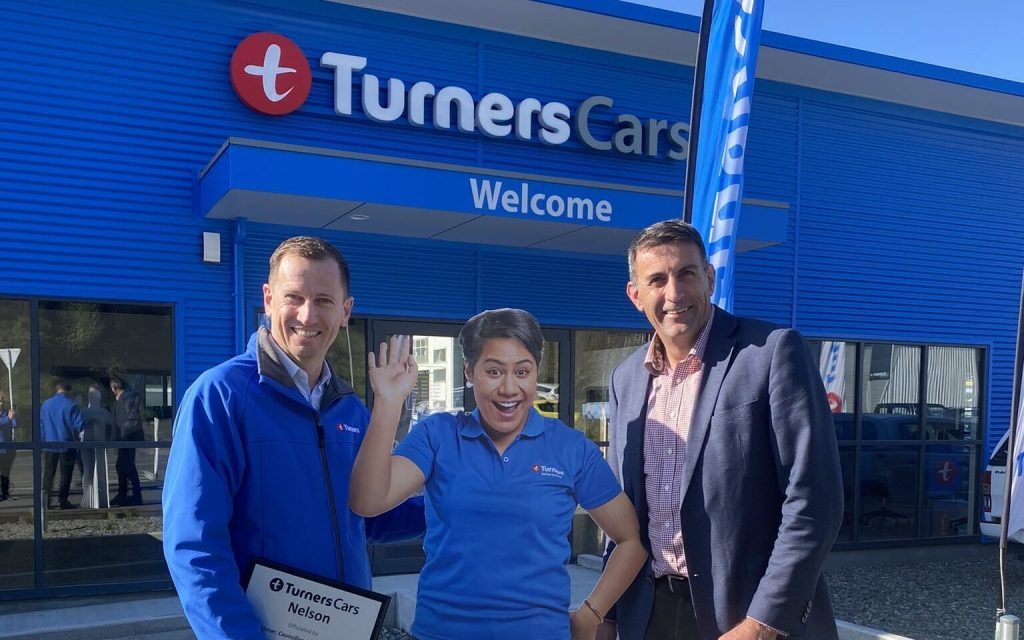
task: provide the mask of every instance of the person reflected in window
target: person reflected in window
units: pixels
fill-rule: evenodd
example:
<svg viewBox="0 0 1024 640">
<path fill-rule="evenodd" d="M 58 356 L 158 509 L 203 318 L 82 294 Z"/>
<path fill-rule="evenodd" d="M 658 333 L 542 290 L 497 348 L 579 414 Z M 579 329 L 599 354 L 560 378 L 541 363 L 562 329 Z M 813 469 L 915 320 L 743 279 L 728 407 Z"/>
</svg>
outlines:
<svg viewBox="0 0 1024 640">
<path fill-rule="evenodd" d="M 43 440 L 48 443 L 75 442 L 79 440 L 84 425 L 78 405 L 70 398 L 71 384 L 62 380 L 55 384 L 55 394 L 43 403 L 40 410 L 40 416 Z M 59 466 L 60 470 L 59 509 L 72 509 L 78 506 L 69 502 L 68 498 L 72 476 L 77 457 L 76 448 L 44 446 L 44 468 L 43 483 L 46 508 L 53 508 L 50 504 L 54 477 Z"/>
<path fill-rule="evenodd" d="M 118 439 L 122 441 L 138 442 L 144 439 L 141 415 L 141 399 L 139 395 L 127 387 L 122 378 L 115 376 L 110 380 L 110 388 L 116 399 L 116 405 L 114 415 Z M 143 501 L 139 477 L 135 461 L 137 449 L 133 448 L 119 448 L 116 460 L 116 469 L 118 477 L 118 491 L 116 496 L 111 502 L 111 506 L 124 506 L 141 505 Z M 131 488 L 131 495 L 128 494 L 129 484 Z"/>
<path fill-rule="evenodd" d="M 107 452 L 105 448 L 83 448 L 81 452 L 82 470 L 82 486 L 83 494 L 81 506 L 88 508 L 108 507 L 107 460 Z M 91 384 L 87 396 L 88 406 L 81 411 L 84 425 L 82 436 L 83 442 L 101 442 L 115 440 L 115 417 L 102 405 L 102 392 L 99 385 Z"/>
<path fill-rule="evenodd" d="M 351 509 L 367 517 L 382 512 L 424 489 L 427 497 L 426 564 L 421 572 L 412 634 L 419 640 L 554 639 L 592 640 L 605 615 L 648 558 L 641 545 L 636 514 L 596 445 L 583 434 L 534 409 L 544 339 L 535 317 L 520 309 L 499 309 L 481 313 L 468 321 L 458 337 L 465 356 L 466 387 L 471 387 L 477 408 L 472 414 L 436 412 L 417 424 L 391 453 L 404 401 L 416 384 L 417 366 L 405 337 L 395 337 L 369 358 L 369 376 L 374 393 L 374 406 L 367 434 L 354 466 L 350 490 Z M 583 507 L 617 546 L 595 588 L 579 608 L 570 613 L 569 536 L 578 505 Z"/>
<path fill-rule="evenodd" d="M 14 430 L 17 426 L 17 414 L 12 405 L 8 404 L 4 395 L 0 392 L 0 501 L 11 499 L 10 488 L 11 484 L 10 479 L 13 463 L 18 451 L 11 446 L 5 447 L 4 443 L 11 444 L 15 441 Z"/>
</svg>

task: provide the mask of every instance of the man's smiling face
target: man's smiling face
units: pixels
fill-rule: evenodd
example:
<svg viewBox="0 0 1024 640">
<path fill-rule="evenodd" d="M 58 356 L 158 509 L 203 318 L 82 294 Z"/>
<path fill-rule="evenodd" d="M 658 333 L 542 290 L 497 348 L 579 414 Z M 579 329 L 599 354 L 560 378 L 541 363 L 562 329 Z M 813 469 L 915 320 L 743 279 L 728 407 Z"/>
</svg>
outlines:
<svg viewBox="0 0 1024 640">
<path fill-rule="evenodd" d="M 277 345 L 308 373 L 312 384 L 318 377 L 326 354 L 341 328 L 347 324 L 351 312 L 353 301 L 343 287 L 338 265 L 332 260 L 311 260 L 295 255 L 285 255 L 263 289 L 265 312 L 270 318 L 272 335 Z"/>
<path fill-rule="evenodd" d="M 627 282 L 627 294 L 637 309 L 645 314 L 652 327 L 664 345 L 668 357 L 673 365 L 686 356 L 711 316 L 710 296 L 715 286 L 714 269 L 706 263 L 697 245 L 687 242 L 660 245 L 637 252 L 634 265 L 635 281 Z"/>
</svg>

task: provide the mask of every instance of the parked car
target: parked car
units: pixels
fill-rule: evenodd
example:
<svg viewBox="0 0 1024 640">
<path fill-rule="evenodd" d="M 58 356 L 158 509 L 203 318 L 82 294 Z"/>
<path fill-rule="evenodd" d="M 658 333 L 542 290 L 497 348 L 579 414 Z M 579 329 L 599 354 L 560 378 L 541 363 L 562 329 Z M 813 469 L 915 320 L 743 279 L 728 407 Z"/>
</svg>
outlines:
<svg viewBox="0 0 1024 640">
<path fill-rule="evenodd" d="M 995 448 L 984 471 L 982 481 L 982 493 L 983 507 L 980 528 L 982 534 L 994 538 L 999 538 L 1006 483 L 1006 467 L 1008 455 L 1009 431 L 1006 432 Z M 1014 532 L 1009 532 L 1008 539 L 1020 543 L 1024 543 L 1024 529 Z"/>
<path fill-rule="evenodd" d="M 534 403 L 534 408 L 543 416 L 551 418 L 558 418 L 558 403 L 538 398 Z"/>
<path fill-rule="evenodd" d="M 536 399 L 557 403 L 559 395 L 558 392 L 559 384 L 555 383 L 548 383 L 538 382 L 536 385 Z"/>
<path fill-rule="evenodd" d="M 888 402 L 886 403 L 880 403 L 875 406 L 874 413 L 889 414 L 918 415 L 919 407 L 918 403 L 900 402 Z M 953 418 L 957 417 L 956 411 L 938 403 L 926 403 L 926 411 L 928 416 Z"/>
</svg>

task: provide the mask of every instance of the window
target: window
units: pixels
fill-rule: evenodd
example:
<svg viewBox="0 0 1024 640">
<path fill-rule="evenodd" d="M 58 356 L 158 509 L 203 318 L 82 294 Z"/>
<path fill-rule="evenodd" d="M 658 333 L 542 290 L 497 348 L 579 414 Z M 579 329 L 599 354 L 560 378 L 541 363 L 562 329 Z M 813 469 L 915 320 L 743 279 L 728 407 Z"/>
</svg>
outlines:
<svg viewBox="0 0 1024 640">
<path fill-rule="evenodd" d="M 447 349 L 435 349 L 433 352 L 433 363 L 437 364 L 446 363 L 447 361 Z"/>
<path fill-rule="evenodd" d="M 141 562 L 147 567 L 126 577 L 132 581 L 166 579 L 166 570 L 160 561 L 162 552 L 154 536 L 162 530 L 160 495 L 167 456 L 166 442 L 171 440 L 171 409 L 166 390 L 172 388 L 172 327 L 170 307 L 79 302 L 42 302 L 38 303 L 39 385 L 42 402 L 58 394 L 57 384 L 67 385 L 64 394 L 80 406 L 85 423 L 83 441 L 60 456 L 70 455 L 78 469 L 71 476 L 78 479 L 66 497 L 57 473 L 50 484 L 51 452 L 44 446 L 40 489 L 50 502 L 43 537 L 43 578 L 47 585 L 65 585 L 126 580 L 109 572 L 110 563 Z M 110 528 L 89 514 L 112 508 L 121 509 L 133 526 Z M 136 417 L 134 422 L 106 422 L 104 417 L 125 415 Z M 65 500 L 79 508 L 71 513 L 55 509 Z M 36 435 L 44 440 L 54 437 L 41 426 Z M 91 443 L 117 440 L 117 447 Z M 68 557 L 68 546 L 84 551 Z M 139 534 L 149 534 L 150 542 Z"/>
<path fill-rule="evenodd" d="M 981 430 L 981 373 L 984 369 L 984 350 L 972 347 L 823 341 L 811 340 L 810 345 L 818 360 L 829 399 L 840 449 L 846 512 L 839 540 L 849 542 L 966 536 L 975 533 L 976 481 Z"/>
<path fill-rule="evenodd" d="M 160 497 L 173 420 L 173 315 L 169 305 L 131 304 L 78 301 L 0 300 L 0 411 L 16 413 L 7 430 L 0 472 L 13 499 L 0 502 L 0 548 L 7 548 L 0 563 L 0 589 L 31 589 L 39 584 L 60 587 L 131 581 L 159 583 L 169 580 L 158 539 L 162 526 Z M 67 430 L 40 420 L 42 404 L 59 395 L 58 401 L 77 404 L 84 423 L 67 425 Z M 41 539 L 42 563 L 36 565 L 33 545 Z M 34 496 L 41 496 L 43 513 L 35 513 Z M 130 573 L 111 569 L 132 566 Z M 117 419 L 119 413 L 134 419 Z M 32 397 L 36 385 L 40 396 Z"/>
<path fill-rule="evenodd" d="M 19 499 L 0 502 L 0 590 L 33 588 L 35 576 L 33 523 L 36 515 L 33 505 L 33 452 L 29 443 L 35 430 L 32 390 L 31 303 L 25 300 L 0 300 L 0 422 L 0 435 L 4 441 L 0 455 L 0 478 L 11 497 Z"/>
<path fill-rule="evenodd" d="M 638 348 L 649 340 L 649 333 L 620 331 L 574 331 L 575 363 L 573 378 L 574 391 L 573 400 L 573 424 L 606 451 L 608 438 L 608 387 L 611 371 Z M 605 542 L 602 532 L 586 512 L 579 510 L 573 520 L 573 553 L 602 556 Z M 538 382 L 538 401 L 542 396 L 542 391 L 550 393 L 546 386 Z"/>
<path fill-rule="evenodd" d="M 365 402 L 367 398 L 367 383 L 366 320 L 350 319 L 347 327 L 341 328 L 334 342 L 328 351 L 326 358 L 333 368 L 333 373 L 339 376 L 351 385 L 358 397 Z"/>
<path fill-rule="evenodd" d="M 650 339 L 650 334 L 639 332 L 615 331 L 575 331 L 575 369 L 573 378 L 575 387 L 574 410 L 574 424 L 576 428 L 585 431 L 590 439 L 606 448 L 608 438 L 607 419 L 608 385 L 612 371 L 631 354 Z"/>
<path fill-rule="evenodd" d="M 427 363 L 428 339 L 418 337 L 414 339 L 414 356 L 417 363 L 421 365 Z"/>
</svg>

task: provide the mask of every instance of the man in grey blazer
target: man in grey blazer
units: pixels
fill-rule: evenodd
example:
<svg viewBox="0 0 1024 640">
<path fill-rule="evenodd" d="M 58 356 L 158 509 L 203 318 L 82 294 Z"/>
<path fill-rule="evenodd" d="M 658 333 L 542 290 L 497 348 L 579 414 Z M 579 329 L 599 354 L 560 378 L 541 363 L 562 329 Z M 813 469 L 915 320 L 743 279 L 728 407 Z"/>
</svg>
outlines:
<svg viewBox="0 0 1024 640">
<path fill-rule="evenodd" d="M 690 224 L 672 220 L 651 225 L 630 246 L 628 296 L 654 327 L 655 338 L 616 368 L 611 377 L 609 459 L 638 513 L 643 541 L 652 558 L 612 611 L 597 637 L 627 640 L 748 640 L 787 637 L 833 640 L 838 636 L 822 567 L 839 529 L 843 512 L 843 493 L 837 445 L 826 396 L 817 368 L 799 332 L 727 313 L 709 302 L 716 278 L 700 236 Z"/>
</svg>

